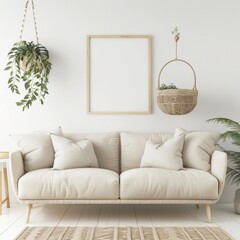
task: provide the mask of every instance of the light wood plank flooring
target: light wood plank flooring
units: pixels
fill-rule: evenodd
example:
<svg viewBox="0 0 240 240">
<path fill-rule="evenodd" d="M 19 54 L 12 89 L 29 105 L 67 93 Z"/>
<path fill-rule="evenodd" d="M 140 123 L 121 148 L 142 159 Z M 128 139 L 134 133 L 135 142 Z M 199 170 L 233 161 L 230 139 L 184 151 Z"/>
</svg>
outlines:
<svg viewBox="0 0 240 240">
<path fill-rule="evenodd" d="M 4 208 L 2 217 L 0 215 L 0 240 L 13 240 L 26 226 L 136 226 L 217 226 L 221 227 L 233 237 L 237 240 L 240 240 L 240 215 L 235 215 L 232 204 L 219 204 L 212 206 L 212 218 L 213 223 L 209 224 L 206 217 L 205 207 L 200 205 L 200 209 L 196 209 L 195 205 L 37 205 L 33 207 L 29 224 L 25 225 L 26 216 L 25 209 L 25 205 L 19 204 L 13 204 L 10 209 Z"/>
</svg>

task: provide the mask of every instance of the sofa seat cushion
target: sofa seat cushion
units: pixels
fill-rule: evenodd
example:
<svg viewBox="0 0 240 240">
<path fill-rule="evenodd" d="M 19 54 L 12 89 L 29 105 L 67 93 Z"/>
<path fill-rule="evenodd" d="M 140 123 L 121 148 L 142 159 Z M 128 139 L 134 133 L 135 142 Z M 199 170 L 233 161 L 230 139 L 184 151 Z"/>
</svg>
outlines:
<svg viewBox="0 0 240 240">
<path fill-rule="evenodd" d="M 57 170 L 53 170 L 48 168 L 49 169 L 44 169 L 32 171 L 24 175 L 19 179 L 18 186 L 18 195 L 19 199 L 25 200 L 30 199 L 36 199 L 40 200 L 45 199 L 56 199 L 60 200 L 64 199 L 72 199 L 76 200 L 85 199 L 85 200 L 92 199 L 98 200 L 115 199 L 119 199 L 119 176 L 116 172 L 109 170 L 97 168 L 84 168 L 64 170 L 62 171 Z"/>
<path fill-rule="evenodd" d="M 137 199 L 152 200 L 212 200 L 218 198 L 218 182 L 216 178 L 209 173 L 205 171 L 193 169 L 187 169 L 178 171 L 155 168 L 138 168 L 125 171 L 120 176 L 120 199 L 129 199 L 133 200 Z"/>
</svg>

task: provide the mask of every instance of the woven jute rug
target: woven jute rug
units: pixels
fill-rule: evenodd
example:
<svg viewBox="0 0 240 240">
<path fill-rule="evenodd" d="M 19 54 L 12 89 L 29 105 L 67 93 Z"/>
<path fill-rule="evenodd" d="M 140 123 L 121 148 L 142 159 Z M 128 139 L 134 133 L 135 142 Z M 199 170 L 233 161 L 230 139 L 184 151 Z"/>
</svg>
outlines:
<svg viewBox="0 0 240 240">
<path fill-rule="evenodd" d="M 20 240 L 234 240 L 228 234 L 218 227 L 152 227 L 106 227 L 102 228 L 98 227 L 95 228 L 91 227 L 30 227 L 25 229 L 21 235 L 15 239 Z"/>
</svg>

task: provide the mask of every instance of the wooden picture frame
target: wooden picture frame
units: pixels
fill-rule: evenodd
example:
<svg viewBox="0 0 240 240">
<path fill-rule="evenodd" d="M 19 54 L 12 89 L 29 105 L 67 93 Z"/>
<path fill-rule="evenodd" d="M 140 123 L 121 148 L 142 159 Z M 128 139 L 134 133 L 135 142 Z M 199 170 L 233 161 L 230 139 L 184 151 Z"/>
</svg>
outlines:
<svg viewBox="0 0 240 240">
<path fill-rule="evenodd" d="M 149 35 L 87 35 L 87 113 L 90 114 L 146 114 L 151 114 L 152 110 L 152 83 L 151 79 L 152 57 L 152 37 Z"/>
</svg>

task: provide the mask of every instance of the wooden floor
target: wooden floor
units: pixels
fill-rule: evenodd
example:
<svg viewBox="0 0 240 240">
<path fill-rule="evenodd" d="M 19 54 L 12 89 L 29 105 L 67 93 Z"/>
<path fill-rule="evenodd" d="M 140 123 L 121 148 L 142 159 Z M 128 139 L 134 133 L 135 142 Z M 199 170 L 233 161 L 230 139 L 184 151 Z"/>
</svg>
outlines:
<svg viewBox="0 0 240 240">
<path fill-rule="evenodd" d="M 17 204 L 13 204 L 10 209 L 4 208 L 2 217 L 0 215 L 0 240 L 12 240 L 27 226 L 220 226 L 234 238 L 240 240 L 240 215 L 235 215 L 232 204 L 220 204 L 212 206 L 212 217 L 213 223 L 209 224 L 207 221 L 207 217 L 205 211 L 205 207 L 200 205 L 199 210 L 193 205 L 42 205 L 34 206 L 32 210 L 30 222 L 28 225 L 25 224 L 26 217 L 25 212 L 25 205 Z"/>
</svg>

